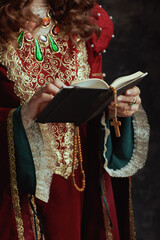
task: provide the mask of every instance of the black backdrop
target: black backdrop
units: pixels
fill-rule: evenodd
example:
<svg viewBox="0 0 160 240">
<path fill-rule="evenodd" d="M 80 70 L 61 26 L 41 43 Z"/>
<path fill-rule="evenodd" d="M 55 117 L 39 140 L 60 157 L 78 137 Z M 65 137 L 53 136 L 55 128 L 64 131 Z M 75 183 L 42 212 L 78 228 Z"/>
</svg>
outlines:
<svg viewBox="0 0 160 240">
<path fill-rule="evenodd" d="M 149 151 L 147 163 L 143 170 L 139 171 L 133 178 L 133 200 L 135 216 L 135 221 L 137 236 L 137 240 L 156 240 L 160 239 L 160 159 L 159 155 L 160 145 L 160 129 L 159 125 L 160 121 L 160 87 L 159 78 L 160 63 L 159 59 L 160 55 L 160 0 L 101 0 L 100 3 L 107 11 L 110 16 L 113 16 L 113 20 L 115 29 L 115 38 L 113 38 L 105 54 L 103 54 L 104 59 L 103 64 L 103 70 L 106 74 L 105 80 L 110 83 L 119 76 L 133 73 L 138 70 L 146 71 L 149 72 L 149 76 L 140 84 L 142 103 L 147 113 L 151 129 L 151 133 Z"/>
</svg>

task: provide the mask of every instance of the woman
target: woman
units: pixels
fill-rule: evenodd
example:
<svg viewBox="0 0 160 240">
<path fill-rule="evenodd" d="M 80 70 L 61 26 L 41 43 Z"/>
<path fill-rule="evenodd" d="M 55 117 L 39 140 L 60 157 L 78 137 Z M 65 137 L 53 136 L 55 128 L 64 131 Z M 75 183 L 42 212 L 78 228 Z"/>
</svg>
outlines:
<svg viewBox="0 0 160 240">
<path fill-rule="evenodd" d="M 2 157 L 1 162 L 0 235 L 3 240 L 28 239 L 66 240 L 95 239 L 134 239 L 134 234 L 130 192 L 130 177 L 144 165 L 146 155 L 142 150 L 147 147 L 148 126 L 142 110 L 138 111 L 141 100 L 139 96 L 140 90 L 136 87 L 132 88 L 118 98 L 118 107 L 117 116 L 122 117 L 121 138 L 117 139 L 109 125 L 109 120 L 113 118 L 114 112 L 114 102 L 111 103 L 105 113 L 80 127 L 80 133 L 82 145 L 83 161 L 83 168 L 77 156 L 73 162 L 74 148 L 74 125 L 70 123 L 37 124 L 35 120 L 37 116 L 63 85 L 70 85 L 74 80 L 95 77 L 102 78 L 102 52 L 109 45 L 113 32 L 112 22 L 106 12 L 93 0 L 64 0 L 60 1 L 42 0 L 7 1 L 2 0 L 0 11 L 0 71 L 1 75 L 0 82 L 0 118 L 1 122 L 0 129 L 1 153 Z M 139 126 L 143 128 L 143 132 L 139 131 Z M 82 179 L 84 172 L 87 178 Z M 122 179 L 110 177 L 125 177 Z"/>
</svg>

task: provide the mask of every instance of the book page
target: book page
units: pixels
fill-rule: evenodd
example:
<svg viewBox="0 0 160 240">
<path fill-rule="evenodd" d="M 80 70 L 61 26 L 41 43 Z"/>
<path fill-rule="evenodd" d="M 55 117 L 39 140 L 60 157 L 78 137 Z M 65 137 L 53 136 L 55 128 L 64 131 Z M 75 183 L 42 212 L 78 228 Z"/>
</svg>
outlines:
<svg viewBox="0 0 160 240">
<path fill-rule="evenodd" d="M 71 85 L 74 86 L 82 87 L 87 88 L 91 88 L 104 89 L 108 89 L 109 87 L 107 83 L 103 80 L 101 79 L 94 78 L 92 79 L 88 79 L 81 81 L 73 81 Z"/>
<path fill-rule="evenodd" d="M 124 86 L 133 81 L 143 77 L 147 75 L 149 73 L 144 73 L 140 71 L 137 72 L 133 74 L 117 78 L 111 85 L 116 89 Z"/>
</svg>

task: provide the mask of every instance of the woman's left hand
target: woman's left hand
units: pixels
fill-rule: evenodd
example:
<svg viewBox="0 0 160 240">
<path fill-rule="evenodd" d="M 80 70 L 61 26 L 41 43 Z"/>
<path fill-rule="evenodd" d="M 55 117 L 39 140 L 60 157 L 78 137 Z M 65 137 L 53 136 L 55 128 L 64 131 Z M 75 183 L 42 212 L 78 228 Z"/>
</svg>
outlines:
<svg viewBox="0 0 160 240">
<path fill-rule="evenodd" d="M 133 115 L 133 114 L 139 110 L 139 106 L 141 103 L 140 93 L 140 89 L 136 86 L 126 91 L 124 95 L 122 95 L 118 96 L 117 101 L 118 105 L 117 112 L 117 116 L 120 117 L 129 117 Z M 114 102 L 111 102 L 108 107 L 109 111 L 109 119 L 112 119 L 114 116 Z"/>
</svg>

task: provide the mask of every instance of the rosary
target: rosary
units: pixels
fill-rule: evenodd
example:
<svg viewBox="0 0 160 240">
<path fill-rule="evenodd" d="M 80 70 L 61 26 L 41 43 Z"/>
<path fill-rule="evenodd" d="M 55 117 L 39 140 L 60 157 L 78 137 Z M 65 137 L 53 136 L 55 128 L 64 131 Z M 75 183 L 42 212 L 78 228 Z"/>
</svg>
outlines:
<svg viewBox="0 0 160 240">
<path fill-rule="evenodd" d="M 117 118 L 117 106 L 118 108 L 117 99 L 117 92 L 114 87 L 110 86 L 110 88 L 114 95 L 114 116 L 112 122 L 110 122 L 111 126 L 114 126 L 116 137 L 120 137 L 121 135 L 120 136 L 120 131 L 119 126 L 121 126 L 121 121 L 118 121 Z"/>
</svg>

